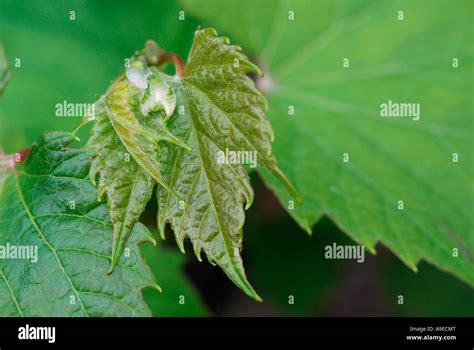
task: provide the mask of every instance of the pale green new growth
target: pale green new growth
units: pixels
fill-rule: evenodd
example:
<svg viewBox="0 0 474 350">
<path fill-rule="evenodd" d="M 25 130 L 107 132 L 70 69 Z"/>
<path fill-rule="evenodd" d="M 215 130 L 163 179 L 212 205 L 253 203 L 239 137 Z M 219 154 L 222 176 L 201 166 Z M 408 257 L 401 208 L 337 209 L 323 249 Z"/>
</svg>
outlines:
<svg viewBox="0 0 474 350">
<path fill-rule="evenodd" d="M 112 268 L 119 257 L 134 225 L 149 199 L 154 183 L 158 182 L 158 226 L 162 237 L 167 222 L 173 227 L 179 247 L 184 251 L 183 240 L 188 236 L 191 240 L 198 259 L 203 249 L 211 263 L 220 265 L 232 281 L 254 299 L 261 300 L 247 281 L 240 255 L 243 237 L 242 230 L 245 218 L 244 207 L 249 208 L 253 200 L 253 191 L 243 164 L 221 164 L 217 162 L 218 152 L 226 150 L 256 152 L 258 164 L 277 177 L 297 199 L 296 191 L 277 166 L 271 151 L 273 132 L 265 115 L 267 107 L 265 98 L 256 88 L 248 73 L 261 74 L 259 69 L 242 54 L 239 47 L 229 45 L 229 39 L 218 37 L 214 29 L 197 30 L 184 73 L 173 77 L 164 74 L 154 64 L 162 64 L 145 49 L 146 59 L 138 57 L 126 71 L 126 78 L 120 77 L 97 104 L 96 122 L 88 146 L 97 152 L 91 171 L 92 179 L 99 175 L 99 194 L 107 193 L 107 201 L 114 226 Z M 128 152 L 131 156 L 125 162 L 124 157 Z"/>
<path fill-rule="evenodd" d="M 227 149 L 253 151 L 257 153 L 257 163 L 279 178 L 292 194 L 296 192 L 277 166 L 271 152 L 273 132 L 265 114 L 267 107 L 265 98 L 256 88 L 248 73 L 260 74 L 259 69 L 242 54 L 239 47 L 229 45 L 228 38 L 218 37 L 213 28 L 196 31 L 194 41 L 182 79 L 169 79 L 168 83 L 176 90 L 179 105 L 184 113 L 175 115 L 170 124 L 170 130 L 192 147 L 191 153 L 169 145 L 164 146 L 161 161 L 165 178 L 175 192 L 185 199 L 184 205 L 162 188 L 158 189 L 158 227 L 163 236 L 166 223 L 170 223 L 175 233 L 178 244 L 184 251 L 183 240 L 187 237 L 191 238 L 196 256 L 200 259 L 200 252 L 204 250 L 210 262 L 218 264 L 235 284 L 256 300 L 261 300 L 247 281 L 240 255 L 243 237 L 242 230 L 245 218 L 244 207 L 249 208 L 253 200 L 253 192 L 246 172 L 242 164 L 221 164 L 217 162 L 218 153 Z"/>
<path fill-rule="evenodd" d="M 138 164 L 130 155 L 115 131 L 107 115 L 103 101 L 99 101 L 96 105 L 96 122 L 93 129 L 93 133 L 86 146 L 98 152 L 92 163 L 90 174 L 94 182 L 97 174 L 99 174 L 98 181 L 98 199 L 101 200 L 103 194 L 107 193 L 107 202 L 112 222 L 114 226 L 112 245 L 112 263 L 111 268 L 113 268 L 123 251 L 124 246 L 134 226 L 150 198 L 154 183 L 153 178 L 141 168 Z"/>
<path fill-rule="evenodd" d="M 160 128 L 151 129 L 146 127 L 140 116 L 135 112 L 133 104 L 143 99 L 143 92 L 127 80 L 118 80 L 111 87 L 104 97 L 96 103 L 96 123 L 87 146 L 97 152 L 91 171 L 92 180 L 99 173 L 99 200 L 106 192 L 111 215 L 114 226 L 111 272 L 122 254 L 124 246 L 134 225 L 143 211 L 150 197 L 155 181 L 162 186 L 172 192 L 163 178 L 158 160 L 159 147 L 158 142 L 164 140 L 186 148 L 185 144 L 173 136 L 162 123 Z M 151 119 L 163 119 L 163 116 L 150 110 L 145 117 Z"/>
</svg>

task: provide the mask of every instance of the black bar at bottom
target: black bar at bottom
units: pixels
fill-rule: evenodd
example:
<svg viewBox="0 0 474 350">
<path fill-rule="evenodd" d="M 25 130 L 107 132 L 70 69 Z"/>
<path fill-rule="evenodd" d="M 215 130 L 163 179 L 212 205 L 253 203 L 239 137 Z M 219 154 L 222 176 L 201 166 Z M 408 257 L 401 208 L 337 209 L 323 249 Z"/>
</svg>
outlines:
<svg viewBox="0 0 474 350">
<path fill-rule="evenodd" d="M 445 348 L 450 349 L 462 348 L 474 349 L 474 318 L 0 318 L 0 350 L 38 346 L 63 348 L 67 345 L 88 346 L 101 341 L 122 344 L 130 342 L 140 346 L 165 336 L 183 337 L 188 336 L 241 336 L 260 335 L 276 337 L 281 336 L 311 336 L 320 337 L 322 342 L 353 344 L 365 346 L 388 343 L 413 348 Z M 54 327 L 54 343 L 52 337 L 52 328 L 44 327 Z M 145 342 L 139 343 L 142 338 Z M 40 337 L 44 339 L 31 339 Z"/>
</svg>

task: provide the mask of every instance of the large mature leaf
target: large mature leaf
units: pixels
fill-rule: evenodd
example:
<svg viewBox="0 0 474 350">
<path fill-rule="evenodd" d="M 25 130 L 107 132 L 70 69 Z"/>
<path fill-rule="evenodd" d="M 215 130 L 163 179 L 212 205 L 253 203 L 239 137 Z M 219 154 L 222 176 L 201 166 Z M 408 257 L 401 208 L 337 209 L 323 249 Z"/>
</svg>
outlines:
<svg viewBox="0 0 474 350">
<path fill-rule="evenodd" d="M 242 245 L 242 229 L 245 217 L 243 203 L 249 208 L 253 199 L 253 193 L 245 169 L 242 164 L 219 163 L 218 154 L 227 150 L 256 152 L 259 165 L 267 169 L 295 195 L 292 186 L 278 168 L 271 153 L 272 129 L 265 117 L 266 101 L 247 74 L 251 72 L 258 74 L 259 70 L 240 52 L 240 48 L 230 45 L 227 38 L 217 37 L 214 29 L 196 30 L 193 46 L 190 52 L 184 77 L 177 79 L 155 72 L 176 91 L 178 108 L 169 125 L 171 132 L 190 146 L 191 151 L 164 144 L 161 160 L 164 177 L 173 190 L 183 198 L 184 203 L 162 188 L 158 189 L 158 227 L 163 236 L 165 225 L 169 222 L 174 230 L 179 247 L 183 250 L 183 240 L 187 237 L 191 238 L 196 256 L 200 259 L 200 252 L 204 250 L 210 262 L 218 264 L 233 282 L 250 296 L 260 299 L 246 279 L 240 252 Z"/>
<path fill-rule="evenodd" d="M 10 67 L 8 63 L 5 51 L 3 46 L 0 42 L 0 96 L 2 95 L 8 82 L 10 78 Z"/>
<path fill-rule="evenodd" d="M 355 240 L 374 253 L 377 242 L 382 242 L 414 270 L 420 259 L 424 259 L 474 286 L 474 238 L 472 212 L 474 197 L 473 174 L 472 119 L 473 69 L 472 16 L 474 4 L 470 1 L 329 1 L 297 0 L 293 1 L 247 0 L 226 2 L 224 12 L 220 0 L 207 0 L 204 7 L 198 1 L 184 0 L 185 8 L 250 48 L 260 63 L 266 66 L 266 78 L 259 81 L 269 100 L 269 117 L 277 135 L 274 151 L 284 172 L 292 179 L 303 198 L 303 205 L 297 205 L 290 213 L 306 231 L 310 231 L 313 224 L 324 214 L 328 215 Z M 421 117 L 418 122 L 408 118 L 384 118 L 380 116 L 380 105 L 389 101 L 421 104 Z M 264 174 L 265 181 L 274 189 L 284 206 L 288 208 L 289 195 L 280 184 Z M 243 7 L 247 16 L 235 16 Z M 459 154 L 459 162 L 453 162 L 453 153 Z M 349 154 L 349 162 L 343 162 L 344 153 Z M 349 59 L 349 67 L 343 67 L 345 57 Z M 403 201 L 404 210 L 399 210 L 399 201 Z M 294 108 L 294 115 L 287 113 Z"/>
<path fill-rule="evenodd" d="M 0 244 L 2 252 L 13 247 L 26 247 L 37 250 L 37 263 L 29 259 L 0 259 L 0 314 L 4 316 L 145 316 L 151 314 L 142 297 L 142 289 L 146 287 L 158 287 L 150 270 L 143 262 L 137 244 L 143 241 L 151 241 L 152 237 L 146 228 L 140 224 L 135 225 L 133 235 L 127 245 L 127 250 L 111 276 L 106 274 L 110 260 L 112 226 L 106 206 L 97 201 L 97 192 L 88 177 L 93 152 L 66 147 L 77 138 L 69 133 L 56 132 L 43 135 L 33 147 L 24 169 L 9 173 L 4 191 L 0 198 Z"/>
</svg>

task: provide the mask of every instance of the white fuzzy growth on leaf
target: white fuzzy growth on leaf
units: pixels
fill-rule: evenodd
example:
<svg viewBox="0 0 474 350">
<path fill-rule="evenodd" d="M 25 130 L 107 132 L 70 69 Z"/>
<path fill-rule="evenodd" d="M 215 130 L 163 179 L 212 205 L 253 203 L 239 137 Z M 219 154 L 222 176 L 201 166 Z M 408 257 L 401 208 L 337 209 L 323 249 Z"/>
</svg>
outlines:
<svg viewBox="0 0 474 350">
<path fill-rule="evenodd" d="M 134 63 L 130 67 L 126 69 L 126 74 L 127 78 L 130 82 L 131 83 L 139 89 L 144 90 L 148 88 L 148 75 L 143 66 L 143 64 L 139 65 Z"/>
<path fill-rule="evenodd" d="M 174 93 L 167 84 L 163 82 L 153 78 L 150 82 L 148 92 L 140 109 L 141 113 L 146 116 L 151 112 L 156 112 L 162 110 L 164 110 L 167 117 L 170 117 L 173 113 L 176 107 L 176 97 Z"/>
</svg>

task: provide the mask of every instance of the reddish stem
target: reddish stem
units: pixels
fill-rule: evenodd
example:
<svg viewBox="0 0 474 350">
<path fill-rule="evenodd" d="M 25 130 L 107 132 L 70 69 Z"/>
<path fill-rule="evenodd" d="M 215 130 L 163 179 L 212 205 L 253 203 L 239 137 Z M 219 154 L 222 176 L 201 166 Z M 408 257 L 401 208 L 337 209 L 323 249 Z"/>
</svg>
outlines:
<svg viewBox="0 0 474 350">
<path fill-rule="evenodd" d="M 10 167 L 14 168 L 15 165 L 23 163 L 27 158 L 30 152 L 30 148 L 27 148 L 23 150 L 22 151 L 7 155 L 3 155 L 5 154 L 0 150 L 0 161 L 5 162 L 7 163 L 5 164 L 10 164 Z M 17 160 L 18 156 L 16 155 L 19 155 L 19 159 Z"/>
<path fill-rule="evenodd" d="M 20 159 L 19 162 L 16 163 L 19 164 L 25 161 L 27 158 L 31 150 L 30 148 L 27 148 L 17 153 L 21 154 L 20 155 Z"/>
<path fill-rule="evenodd" d="M 174 64 L 176 70 L 176 74 L 181 77 L 184 76 L 185 70 L 185 65 L 183 61 L 180 56 L 174 53 L 164 53 L 159 56 L 159 59 L 157 65 L 160 65 L 164 63 L 170 62 Z"/>
</svg>

